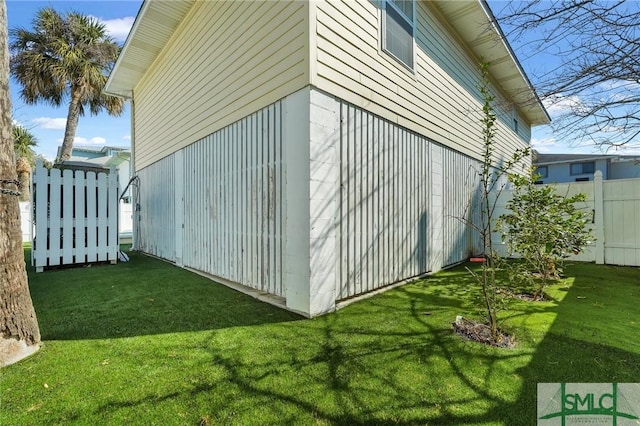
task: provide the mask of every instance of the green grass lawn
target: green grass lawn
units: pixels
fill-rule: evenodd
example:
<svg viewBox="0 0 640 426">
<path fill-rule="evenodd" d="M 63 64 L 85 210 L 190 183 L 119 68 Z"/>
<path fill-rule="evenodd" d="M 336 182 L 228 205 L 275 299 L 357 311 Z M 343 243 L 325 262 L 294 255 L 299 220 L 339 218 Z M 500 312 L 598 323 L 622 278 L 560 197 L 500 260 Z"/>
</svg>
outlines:
<svg viewBox="0 0 640 426">
<path fill-rule="evenodd" d="M 503 327 L 517 335 L 516 349 L 498 349 L 463 340 L 451 331 L 455 315 L 476 316 L 474 283 L 462 266 L 390 291 L 310 321 L 258 301 L 169 264 L 134 253 L 129 263 L 52 271 L 39 274 L 29 272 L 30 286 L 44 342 L 41 350 L 32 357 L 0 371 L 1 425 L 68 424 L 106 425 L 311 424 L 474 424 L 533 425 L 536 417 L 536 386 L 538 382 L 640 382 L 640 269 L 576 264 L 564 269 L 568 278 L 549 286 L 547 302 L 512 301 L 502 315 Z"/>
</svg>

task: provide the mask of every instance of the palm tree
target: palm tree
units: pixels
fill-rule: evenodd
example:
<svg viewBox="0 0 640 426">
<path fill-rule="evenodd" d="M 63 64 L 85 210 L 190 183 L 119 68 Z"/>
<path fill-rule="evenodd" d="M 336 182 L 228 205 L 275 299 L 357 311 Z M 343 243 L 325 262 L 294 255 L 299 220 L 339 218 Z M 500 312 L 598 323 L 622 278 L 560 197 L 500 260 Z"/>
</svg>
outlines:
<svg viewBox="0 0 640 426">
<path fill-rule="evenodd" d="M 13 124 L 12 135 L 14 143 L 14 151 L 16 159 L 16 168 L 21 190 L 20 201 L 28 201 L 30 198 L 30 177 L 32 168 L 35 163 L 35 159 L 36 155 L 33 149 L 37 144 L 37 140 L 33 134 L 26 128 L 17 124 Z"/>
<path fill-rule="evenodd" d="M 9 30 L 13 40 L 10 46 L 14 54 L 11 60 L 11 73 L 22 84 L 21 97 L 28 104 L 43 102 L 58 106 L 68 101 L 68 115 L 61 152 L 57 162 L 61 162 L 70 158 L 79 117 L 84 115 L 87 108 L 93 116 L 105 109 L 110 115 L 118 116 L 124 111 L 124 99 L 106 95 L 102 93 L 107 77 L 117 58 L 120 48 L 107 33 L 105 26 L 95 19 L 76 12 L 68 12 L 64 17 L 52 8 L 43 8 L 38 11 L 33 22 L 34 31 L 21 28 Z"/>
<path fill-rule="evenodd" d="M 30 296 L 22 247 L 19 206 L 16 194 L 16 173 L 12 134 L 11 109 L 11 102 L 9 94 L 9 60 L 6 7 L 5 0 L 0 0 L 0 218 L 0 272 L 0 367 L 18 361 L 39 349 L 40 334 L 33 304 Z"/>
</svg>

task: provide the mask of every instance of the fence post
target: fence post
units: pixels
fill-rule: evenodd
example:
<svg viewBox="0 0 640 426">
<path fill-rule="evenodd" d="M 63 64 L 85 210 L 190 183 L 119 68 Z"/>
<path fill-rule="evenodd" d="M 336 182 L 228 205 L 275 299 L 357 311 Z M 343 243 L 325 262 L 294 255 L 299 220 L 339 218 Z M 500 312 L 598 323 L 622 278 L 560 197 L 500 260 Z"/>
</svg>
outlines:
<svg viewBox="0 0 640 426">
<path fill-rule="evenodd" d="M 595 244 L 595 264 L 605 264 L 605 245 L 604 218 L 603 181 L 602 172 L 598 169 L 594 175 L 594 215 L 595 235 L 596 239 Z"/>
</svg>

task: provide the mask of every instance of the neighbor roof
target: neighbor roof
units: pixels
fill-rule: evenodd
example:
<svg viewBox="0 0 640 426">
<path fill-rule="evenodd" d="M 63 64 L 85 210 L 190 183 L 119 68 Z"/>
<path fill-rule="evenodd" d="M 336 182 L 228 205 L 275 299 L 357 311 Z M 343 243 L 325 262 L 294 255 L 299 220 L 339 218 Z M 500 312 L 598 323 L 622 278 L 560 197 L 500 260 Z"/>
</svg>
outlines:
<svg viewBox="0 0 640 426">
<path fill-rule="evenodd" d="M 494 16 L 485 0 L 463 1 L 435 0 L 435 4 L 457 34 L 468 46 L 476 57 L 490 63 L 489 72 L 503 89 L 518 105 L 528 122 L 533 125 L 549 124 L 550 118 L 507 41 Z M 142 5 L 120 55 L 109 77 L 104 90 L 108 94 L 128 98 L 132 98 L 133 90 L 156 59 L 196 0 L 167 1 L 145 0 Z"/>
<path fill-rule="evenodd" d="M 621 161 L 628 161 L 640 159 L 640 156 L 631 155 L 587 154 L 545 154 L 537 153 L 534 158 L 534 164 L 539 165 L 543 165 L 565 163 L 583 161 L 594 161 L 603 159 L 607 159 Z"/>
</svg>

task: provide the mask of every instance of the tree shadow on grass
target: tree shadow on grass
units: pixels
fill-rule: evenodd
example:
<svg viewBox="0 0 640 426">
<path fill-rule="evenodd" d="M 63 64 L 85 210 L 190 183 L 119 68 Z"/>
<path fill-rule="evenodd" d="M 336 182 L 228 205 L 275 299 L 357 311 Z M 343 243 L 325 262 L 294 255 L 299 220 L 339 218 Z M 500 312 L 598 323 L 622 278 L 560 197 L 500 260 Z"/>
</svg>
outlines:
<svg viewBox="0 0 640 426">
<path fill-rule="evenodd" d="M 512 350 L 492 348 L 463 340 L 452 332 L 451 325 L 456 312 L 470 308 L 468 283 L 463 275 L 450 275 L 457 285 L 442 279 L 407 285 L 347 307 L 341 311 L 311 320 L 292 322 L 263 320 L 259 326 L 236 328 L 213 327 L 209 332 L 193 335 L 188 342 L 189 353 L 177 360 L 166 356 L 166 346 L 157 356 L 146 359 L 144 367 L 134 368 L 136 383 L 143 391 L 103 395 L 91 412 L 81 412 L 80 419 L 108 418 L 112 419 L 141 418 L 148 424 L 195 424 L 204 419 L 211 424 L 481 424 L 523 425 L 535 424 L 536 386 L 539 382 L 572 381 L 633 381 L 640 377 L 640 349 L 619 338 L 609 340 L 601 335 L 626 317 L 592 313 L 593 304 L 597 305 L 593 285 L 579 278 L 567 290 L 564 298 L 544 304 L 519 304 L 521 312 L 530 307 L 534 315 L 555 315 L 553 322 L 546 318 L 549 329 L 527 337 L 520 347 Z M 633 304 L 640 292 L 630 289 L 628 303 L 616 310 L 634 312 Z M 162 417 L 188 406 L 185 418 Z M 525 314 L 519 315 L 509 312 L 509 322 L 527 321 Z M 130 362 L 136 355 L 123 351 L 117 362 Z M 599 327 L 606 317 L 610 320 L 607 326 Z M 158 382 L 158 375 L 172 379 Z"/>
<path fill-rule="evenodd" d="M 170 390 L 148 395 L 133 401 L 114 398 L 97 409 L 100 415 L 114 415 L 121 410 L 142 409 L 176 399 L 189 401 L 198 417 L 210 419 L 211 424 L 446 424 L 489 423 L 496 420 L 492 410 L 509 400 L 494 389 L 488 389 L 483 385 L 501 373 L 499 363 L 511 358 L 522 358 L 523 354 L 475 347 L 453 335 L 450 325 L 452 309 L 458 309 L 461 301 L 445 290 L 438 295 L 424 293 L 411 286 L 406 286 L 350 306 L 341 311 L 312 320 L 245 329 L 240 336 L 220 330 L 206 335 L 198 346 L 205 354 L 197 371 L 215 370 L 215 378 L 199 377 L 192 381 L 185 377 L 180 381 L 192 384 L 179 395 Z M 469 363 L 481 364 L 479 368 L 468 372 Z M 436 365 L 445 367 L 440 372 Z"/>
<path fill-rule="evenodd" d="M 138 253 L 130 253 L 130 262 L 113 265 L 97 265 L 48 271 L 37 274 L 29 268 L 29 284 L 43 340 L 101 339 L 216 329 L 240 326 L 299 320 L 300 316 L 259 301 L 249 296 L 170 264 Z"/>
<path fill-rule="evenodd" d="M 567 292 L 555 309 L 556 317 L 548 331 L 536 346 L 531 361 L 516 372 L 522 379 L 523 385 L 515 402 L 508 406 L 509 411 L 517 411 L 525 414 L 532 422 L 536 422 L 537 392 L 537 383 L 613 383 L 638 382 L 640 374 L 640 322 L 637 317 L 637 304 L 640 299 L 640 271 L 635 268 L 623 268 L 586 264 L 568 268 L 568 276 L 576 276 L 572 286 L 560 290 Z"/>
</svg>

